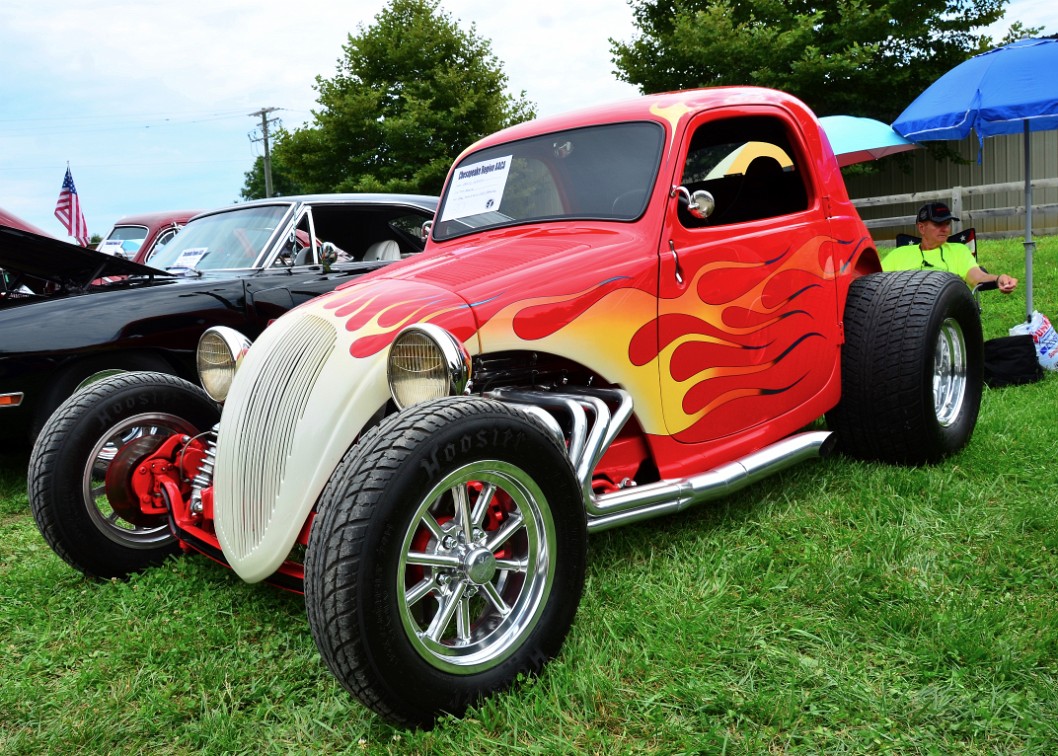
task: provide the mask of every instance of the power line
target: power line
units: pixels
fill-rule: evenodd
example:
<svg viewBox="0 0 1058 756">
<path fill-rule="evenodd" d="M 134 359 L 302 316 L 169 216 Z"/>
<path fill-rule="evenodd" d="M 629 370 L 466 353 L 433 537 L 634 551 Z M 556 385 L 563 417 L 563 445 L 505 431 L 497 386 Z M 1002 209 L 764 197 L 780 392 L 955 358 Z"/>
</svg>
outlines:
<svg viewBox="0 0 1058 756">
<path fill-rule="evenodd" d="M 140 160 L 116 162 L 98 162 L 86 161 L 78 163 L 79 168 L 85 169 L 112 168 L 140 168 L 170 166 L 214 165 L 231 164 L 244 164 L 244 158 L 207 159 L 203 160 L 181 158 L 171 160 Z M 0 163 L 0 176 L 7 174 L 22 172 L 37 173 L 42 170 L 42 166 L 38 164 L 30 165 L 9 165 Z"/>
<path fill-rule="evenodd" d="M 108 114 L 65 117 L 0 118 L 0 135 L 7 137 L 59 135 L 70 133 L 83 134 L 160 129 L 178 126 L 192 125 L 245 117 L 245 112 L 234 112 L 204 113 L 169 115 L 145 116 L 141 113 L 128 115 Z"/>
<path fill-rule="evenodd" d="M 210 119 L 241 116 L 242 111 L 209 112 L 161 113 L 152 113 L 148 114 L 141 111 L 126 113 L 105 112 L 96 114 L 77 113 L 40 116 L 14 117 L 6 116 L 0 118 L 0 124 L 9 123 L 51 121 L 67 123 L 76 123 L 81 121 L 100 120 L 110 121 L 117 120 L 158 120 L 165 121 L 181 119 Z"/>
</svg>

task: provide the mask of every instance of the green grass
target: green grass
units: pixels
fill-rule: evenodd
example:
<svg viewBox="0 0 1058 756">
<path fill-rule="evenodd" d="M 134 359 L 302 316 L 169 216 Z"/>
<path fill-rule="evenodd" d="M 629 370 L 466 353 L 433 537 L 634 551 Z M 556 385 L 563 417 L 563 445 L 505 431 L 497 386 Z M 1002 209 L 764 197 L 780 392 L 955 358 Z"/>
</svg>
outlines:
<svg viewBox="0 0 1058 756">
<path fill-rule="evenodd" d="M 935 467 L 907 469 L 834 458 L 802 466 L 720 501 L 665 519 L 591 536 L 587 585 L 577 619 L 562 653 L 540 676 L 486 702 L 462 720 L 444 720 L 430 733 L 393 729 L 351 700 L 323 667 L 312 642 L 300 598 L 263 586 L 249 586 L 201 556 L 178 559 L 126 582 L 87 583 L 51 553 L 34 526 L 25 495 L 26 455 L 0 456 L 0 752 L 7 753 L 435 753 L 861 753 L 1053 753 L 1058 751 L 1058 460 L 1058 376 L 1050 374 L 1039 384 L 987 391 L 973 441 L 963 453 Z M 1040 239 L 1035 265 L 1037 310 L 1058 317 L 1058 238 Z M 983 301 L 986 337 L 999 336 L 1024 317 L 1024 291 L 1009 297 L 989 292 Z M 980 259 L 992 269 L 1024 278 L 1020 242 L 982 242 Z"/>
</svg>

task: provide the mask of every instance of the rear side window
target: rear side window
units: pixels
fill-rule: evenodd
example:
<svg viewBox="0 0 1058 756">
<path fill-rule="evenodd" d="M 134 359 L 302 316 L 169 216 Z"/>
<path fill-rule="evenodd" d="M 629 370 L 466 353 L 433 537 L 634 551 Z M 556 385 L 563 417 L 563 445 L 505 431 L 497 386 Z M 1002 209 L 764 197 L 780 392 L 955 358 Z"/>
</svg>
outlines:
<svg viewBox="0 0 1058 756">
<path fill-rule="evenodd" d="M 694 132 L 680 182 L 692 193 L 699 190 L 709 191 L 715 201 L 715 211 L 706 219 L 693 218 L 681 205 L 680 220 L 685 227 L 718 226 L 751 221 L 805 211 L 808 206 L 808 193 L 805 181 L 806 172 L 800 163 L 797 152 L 792 148 L 786 125 L 776 117 L 752 116 L 707 122 Z"/>
</svg>

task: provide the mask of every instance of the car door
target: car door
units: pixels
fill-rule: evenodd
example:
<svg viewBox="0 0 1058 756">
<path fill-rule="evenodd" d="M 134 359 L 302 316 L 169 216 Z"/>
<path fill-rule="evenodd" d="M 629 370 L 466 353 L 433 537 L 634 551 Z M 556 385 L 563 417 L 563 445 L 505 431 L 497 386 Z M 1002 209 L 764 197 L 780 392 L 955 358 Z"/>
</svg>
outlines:
<svg viewBox="0 0 1058 756">
<path fill-rule="evenodd" d="M 775 435 L 783 435 L 821 415 L 825 408 L 818 399 L 834 379 L 838 339 L 829 228 L 795 121 L 779 108 L 744 108 L 703 113 L 689 123 L 675 176 L 662 239 L 659 291 L 659 347 L 662 357 L 662 404 L 668 431 L 676 440 L 688 443 L 711 442 L 755 429 L 768 436 L 767 424 L 777 420 Z M 691 196 L 707 210 L 698 218 L 690 212 Z"/>
</svg>

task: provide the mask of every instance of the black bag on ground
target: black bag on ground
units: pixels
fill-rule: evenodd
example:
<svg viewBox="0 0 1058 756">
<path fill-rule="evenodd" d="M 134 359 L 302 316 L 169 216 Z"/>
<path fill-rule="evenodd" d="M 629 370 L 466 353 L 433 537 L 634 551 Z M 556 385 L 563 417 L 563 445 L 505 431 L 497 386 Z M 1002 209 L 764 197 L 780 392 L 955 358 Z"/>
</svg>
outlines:
<svg viewBox="0 0 1058 756">
<path fill-rule="evenodd" d="M 1037 358 L 1035 344 L 1031 335 L 1014 335 L 984 341 L 984 382 L 992 388 L 1036 382 L 1043 378 L 1043 370 Z"/>
</svg>

